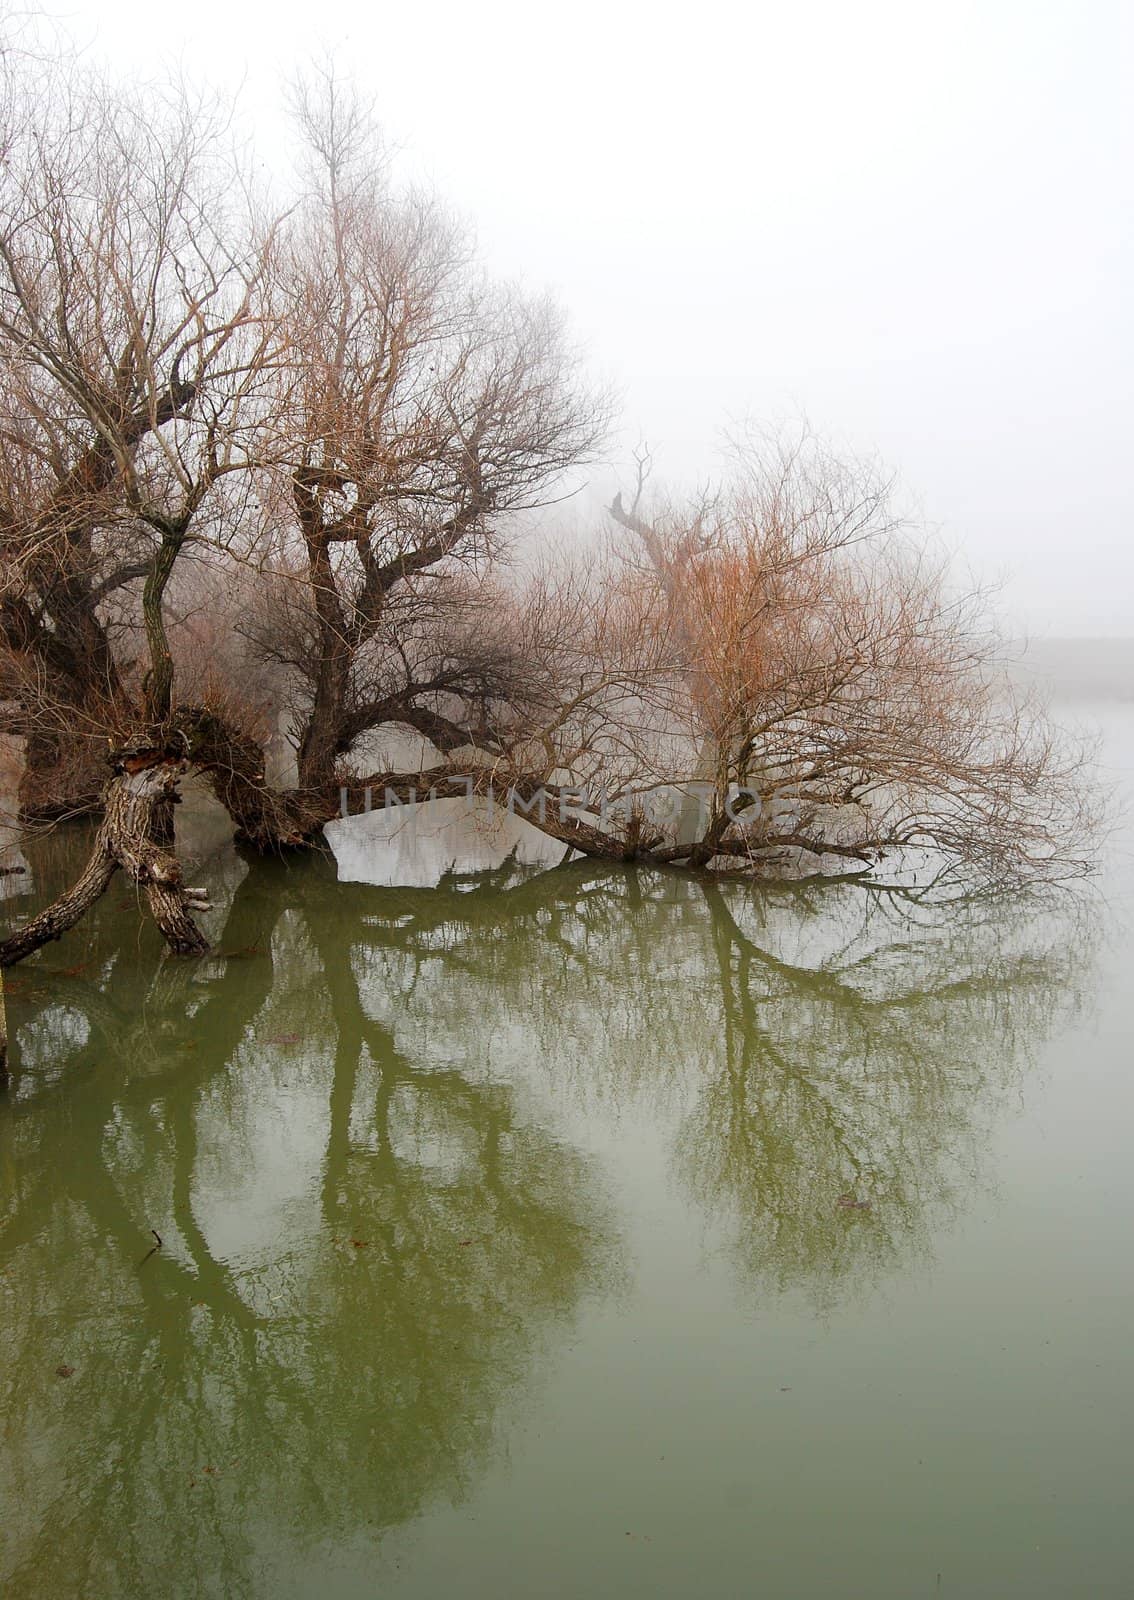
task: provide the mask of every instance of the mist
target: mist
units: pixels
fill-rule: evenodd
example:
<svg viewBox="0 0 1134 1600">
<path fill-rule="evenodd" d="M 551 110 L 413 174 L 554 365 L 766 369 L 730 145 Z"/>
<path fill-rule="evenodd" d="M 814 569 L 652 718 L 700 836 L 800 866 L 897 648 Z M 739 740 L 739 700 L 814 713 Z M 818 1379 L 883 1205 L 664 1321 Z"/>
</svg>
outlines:
<svg viewBox="0 0 1134 1600">
<path fill-rule="evenodd" d="M 902 479 L 910 506 L 981 580 L 1004 581 L 1003 608 L 1013 631 L 1042 635 L 1131 634 L 1131 482 L 1125 464 L 1132 417 L 1130 285 L 1134 251 L 1126 194 L 1134 142 L 1128 82 L 1133 30 L 1127 6 L 1041 4 L 698 6 L 696 17 L 637 4 L 549 12 L 510 3 L 394 10 L 345 4 L 224 7 L 207 0 L 187 12 L 156 12 L 134 0 L 82 0 L 66 9 L 66 28 L 115 69 L 153 78 L 170 69 L 238 93 L 243 117 L 260 150 L 283 149 L 283 85 L 303 61 L 329 53 L 371 94 L 401 163 L 474 221 L 488 268 L 562 300 L 593 369 L 618 395 L 618 424 L 593 495 L 603 497 L 641 439 L 652 447 L 658 481 L 677 488 L 714 478 L 723 431 L 744 421 L 800 417 L 841 446 L 875 455 Z"/>
</svg>

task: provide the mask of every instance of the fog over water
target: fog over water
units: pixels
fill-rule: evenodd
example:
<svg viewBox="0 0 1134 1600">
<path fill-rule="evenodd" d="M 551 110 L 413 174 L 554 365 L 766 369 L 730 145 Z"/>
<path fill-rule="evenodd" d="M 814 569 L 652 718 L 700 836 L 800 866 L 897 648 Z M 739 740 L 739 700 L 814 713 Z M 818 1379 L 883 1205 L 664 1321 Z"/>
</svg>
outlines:
<svg viewBox="0 0 1134 1600">
<path fill-rule="evenodd" d="M 320 60 L 373 94 L 395 168 L 473 220 L 487 276 L 557 297 L 615 414 L 604 451 L 530 514 L 575 560 L 521 598 L 496 578 L 494 520 L 590 447 L 593 402 L 560 397 L 556 343 L 520 296 L 483 297 L 427 205 L 388 206 L 368 152 L 337 186 L 341 98 L 326 96 L 324 191 L 274 253 L 212 224 L 238 186 L 210 143 L 184 186 L 154 96 L 86 93 L 71 120 L 62 72 L 11 145 L 4 242 L 8 300 L 0 422 L 9 450 L 0 758 L 0 1412 L 1 1600 L 737 1599 L 1046 1600 L 1130 1594 L 1134 873 L 1131 96 L 1134 9 L 1111 0 L 703 4 L 362 6 L 74 0 L 24 33 L 53 65 L 69 38 L 112 75 L 229 94 L 274 217 L 293 199 L 285 85 Z M 711 486 L 730 430 L 801 427 L 857 462 L 801 451 L 788 472 L 674 528 L 611 503 L 647 442 L 660 490 Z M 876 461 L 896 476 L 895 502 L 979 587 L 971 606 L 896 546 Z M 981 588 L 1001 578 L 1005 662 L 978 612 Z M 1048 699 L 1069 737 L 1050 737 L 1013 686 Z M 632 553 L 623 569 L 590 558 L 615 523 Z"/>
<path fill-rule="evenodd" d="M 674 8 L 580 4 L 567 11 L 501 3 L 389 9 L 331 0 L 322 6 L 199 3 L 189 11 L 156 11 L 137 0 L 74 0 L 65 24 L 117 68 L 151 76 L 173 60 L 191 81 L 241 87 L 243 111 L 267 173 L 284 148 L 280 85 L 299 61 L 330 49 L 374 96 L 406 171 L 426 178 L 475 222 L 488 266 L 535 289 L 551 288 L 571 314 L 593 370 L 620 393 L 619 423 L 606 464 L 571 517 L 584 524 L 642 437 L 653 447 L 659 478 L 676 485 L 710 477 L 718 467 L 720 430 L 738 419 L 807 415 L 823 435 L 880 457 L 901 476 L 911 504 L 981 578 L 1004 577 L 1007 620 L 1018 633 L 1132 635 L 1131 602 L 1131 283 L 1134 253 L 1128 196 L 1134 125 L 1128 89 L 1134 14 L 1122 3 L 868 4 Z"/>
</svg>

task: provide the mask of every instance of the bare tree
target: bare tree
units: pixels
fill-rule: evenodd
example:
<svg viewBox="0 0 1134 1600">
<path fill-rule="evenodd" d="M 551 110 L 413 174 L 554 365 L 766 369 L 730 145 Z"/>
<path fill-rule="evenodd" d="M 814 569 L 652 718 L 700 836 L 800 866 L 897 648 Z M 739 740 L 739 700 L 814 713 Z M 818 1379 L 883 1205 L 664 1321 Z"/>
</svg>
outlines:
<svg viewBox="0 0 1134 1600">
<path fill-rule="evenodd" d="M 705 788 L 703 825 L 692 839 L 671 841 L 654 852 L 656 859 L 759 870 L 809 858 L 840 857 L 865 869 L 916 852 L 936 868 L 1005 879 L 1082 870 L 1098 815 L 1083 776 L 1088 750 L 1053 729 L 1040 706 L 1012 692 L 984 593 L 955 587 L 945 565 L 903 534 L 892 508 L 891 486 L 870 467 L 839 459 L 804 433 L 770 447 L 757 439 L 744 442 L 733 483 L 719 496 L 646 522 L 640 514 L 641 486 L 630 511 L 617 499 L 611 515 L 644 549 L 657 593 L 668 611 L 675 661 L 673 719 L 688 732 L 689 766 L 656 772 L 656 779 Z"/>
<path fill-rule="evenodd" d="M 175 685 L 164 603 L 175 565 L 188 544 L 208 542 L 247 505 L 249 426 L 259 422 L 273 358 L 273 336 L 259 292 L 271 232 L 260 227 L 229 148 L 222 112 L 177 90 L 126 95 L 66 62 L 51 73 L 50 91 L 11 122 L 0 188 L 0 419 L 6 449 L 0 485 L 0 681 L 8 728 L 25 736 L 24 814 L 54 816 L 107 807 L 85 889 L 103 878 L 100 856 L 179 901 L 161 914 L 176 948 L 202 948 L 175 860 L 154 854 L 159 837 L 171 836 L 171 811 L 185 740 L 168 748 Z M 147 764 L 160 765 L 140 807 L 134 790 Z M 118 775 L 103 801 L 108 741 Z"/>
<path fill-rule="evenodd" d="M 395 187 L 369 110 L 328 71 L 294 95 L 306 163 L 301 194 L 279 224 L 263 223 L 219 116 L 178 94 L 128 96 L 67 67 L 42 105 L 25 99 L 5 124 L 0 216 L 0 690 L 8 726 L 26 737 L 25 813 L 100 809 L 104 818 L 87 873 L 71 896 L 0 946 L 3 965 L 69 926 L 119 867 L 141 882 L 174 949 L 204 947 L 170 842 L 172 807 L 184 772 L 204 773 L 243 838 L 262 851 L 306 846 L 347 799 L 370 789 L 379 803 L 504 786 L 525 802 L 534 825 L 588 855 L 730 872 L 955 873 L 989 882 L 1081 871 L 1095 808 L 1082 779 L 1086 752 L 1057 738 L 1039 711 L 1010 696 L 979 594 L 965 594 L 896 524 L 888 483 L 803 436 L 774 447 L 743 441 L 732 480 L 714 496 L 647 510 L 645 458 L 631 506 L 616 498 L 606 548 L 561 550 L 532 568 L 508 565 L 519 514 L 546 503 L 601 439 L 605 403 L 586 388 L 557 311 L 484 279 L 463 229 L 428 196 Z M 266 754 L 281 703 L 290 709 L 298 780 L 282 790 L 268 782 Z M 409 729 L 425 753 L 403 770 L 372 772 L 374 734 Z"/>
<path fill-rule="evenodd" d="M 340 761 L 368 731 L 396 721 L 451 746 L 458 724 L 442 709 L 517 694 L 510 650 L 472 649 L 476 608 L 466 576 L 499 553 L 502 517 L 537 502 L 597 441 L 602 411 L 579 387 L 557 313 L 481 280 L 461 231 L 424 197 L 390 193 L 368 116 L 331 78 L 296 103 L 311 160 L 310 187 L 277 245 L 266 301 L 260 294 L 267 251 L 246 218 L 220 201 L 233 176 L 220 159 L 219 133 L 180 101 L 164 119 L 83 79 L 16 143 L 0 247 L 0 332 L 14 467 L 5 486 L 7 676 L 15 726 L 29 737 L 29 780 L 51 797 L 37 808 L 57 813 L 93 801 L 98 785 L 61 784 L 59 749 L 79 731 L 89 754 L 108 736 L 121 764 L 190 762 L 207 772 L 243 834 L 264 848 L 302 842 L 335 812 Z M 232 694 L 188 705 L 176 695 L 166 607 L 176 564 L 207 546 L 212 562 L 264 570 L 265 592 L 292 590 L 262 649 L 298 679 L 298 790 L 281 798 L 266 788 L 262 731 L 231 715 Z"/>
<path fill-rule="evenodd" d="M 58 815 L 90 803 L 101 787 L 105 741 L 141 721 L 161 721 L 172 710 L 172 666 L 163 615 L 163 596 L 194 519 L 202 513 L 222 477 L 246 467 L 246 430 L 270 341 L 256 298 L 264 248 L 246 207 L 231 202 L 241 177 L 227 153 L 222 113 L 180 93 L 125 96 L 89 75 L 60 68 L 49 96 L 16 127 L 0 181 L 0 421 L 6 466 L 0 478 L 0 538 L 4 559 L 0 614 L 7 698 L 18 707 L 10 720 L 28 739 L 25 809 Z"/>
<path fill-rule="evenodd" d="M 603 428 L 602 406 L 580 386 L 559 313 L 485 281 L 474 266 L 466 233 L 428 197 L 390 191 L 381 144 L 364 107 L 328 74 L 296 96 L 298 120 L 309 157 L 309 188 L 284 241 L 275 288 L 297 372 L 276 420 L 281 437 L 270 453 L 277 465 L 265 497 L 282 523 L 280 542 L 291 558 L 282 575 L 302 584 L 261 633 L 262 649 L 284 661 L 301 683 L 295 727 L 300 789 L 324 787 L 365 735 L 391 721 L 416 729 L 442 745 L 466 741 L 460 716 L 446 725 L 438 697 L 467 711 L 522 688 L 508 681 L 508 654 L 474 646 L 478 584 L 469 580 L 500 557 L 510 514 L 545 500 L 559 479 L 593 450 Z"/>
</svg>

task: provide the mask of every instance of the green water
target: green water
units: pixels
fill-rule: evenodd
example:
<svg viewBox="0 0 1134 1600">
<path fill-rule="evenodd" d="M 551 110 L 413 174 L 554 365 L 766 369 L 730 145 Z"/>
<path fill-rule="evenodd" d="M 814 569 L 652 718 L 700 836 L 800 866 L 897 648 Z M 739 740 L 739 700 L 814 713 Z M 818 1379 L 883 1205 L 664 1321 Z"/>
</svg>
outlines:
<svg viewBox="0 0 1134 1600">
<path fill-rule="evenodd" d="M 0 1111 L 1 1585 L 5 1597 L 346 1596 L 1126 1596 L 1132 1592 L 1132 1218 L 1130 836 L 1113 845 L 1104 901 L 977 905 L 942 917 L 886 893 L 715 887 L 634 870 L 504 868 L 412 890 L 338 883 L 333 859 L 253 866 L 221 848 L 193 874 L 213 887 L 216 955 L 196 964 L 165 961 L 126 884 L 115 885 L 93 924 L 8 976 L 14 1074 Z M 8 904 L 20 914 L 67 878 L 82 838 L 28 847 L 35 894 Z M 1107 760 L 1120 771 L 1134 752 L 1134 713 L 1110 712 Z"/>
</svg>

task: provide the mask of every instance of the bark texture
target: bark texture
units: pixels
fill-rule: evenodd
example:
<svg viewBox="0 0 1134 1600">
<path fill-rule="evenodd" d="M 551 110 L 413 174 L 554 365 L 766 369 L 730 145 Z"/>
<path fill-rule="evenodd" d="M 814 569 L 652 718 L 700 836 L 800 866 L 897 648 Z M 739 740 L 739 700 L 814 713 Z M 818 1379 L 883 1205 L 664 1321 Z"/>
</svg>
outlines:
<svg viewBox="0 0 1134 1600">
<path fill-rule="evenodd" d="M 206 952 L 210 945 L 193 920 L 192 910 L 208 909 L 201 892 L 185 888 L 180 862 L 153 837 L 185 771 L 184 763 L 161 759 L 152 764 L 118 773 L 106 789 L 104 815 L 86 866 L 74 884 L 45 909 L 0 944 L 0 967 L 12 966 L 48 942 L 56 940 L 76 924 L 106 890 L 117 871 L 122 870 L 142 889 L 149 909 L 169 947 L 177 954 L 190 955 Z"/>
</svg>

